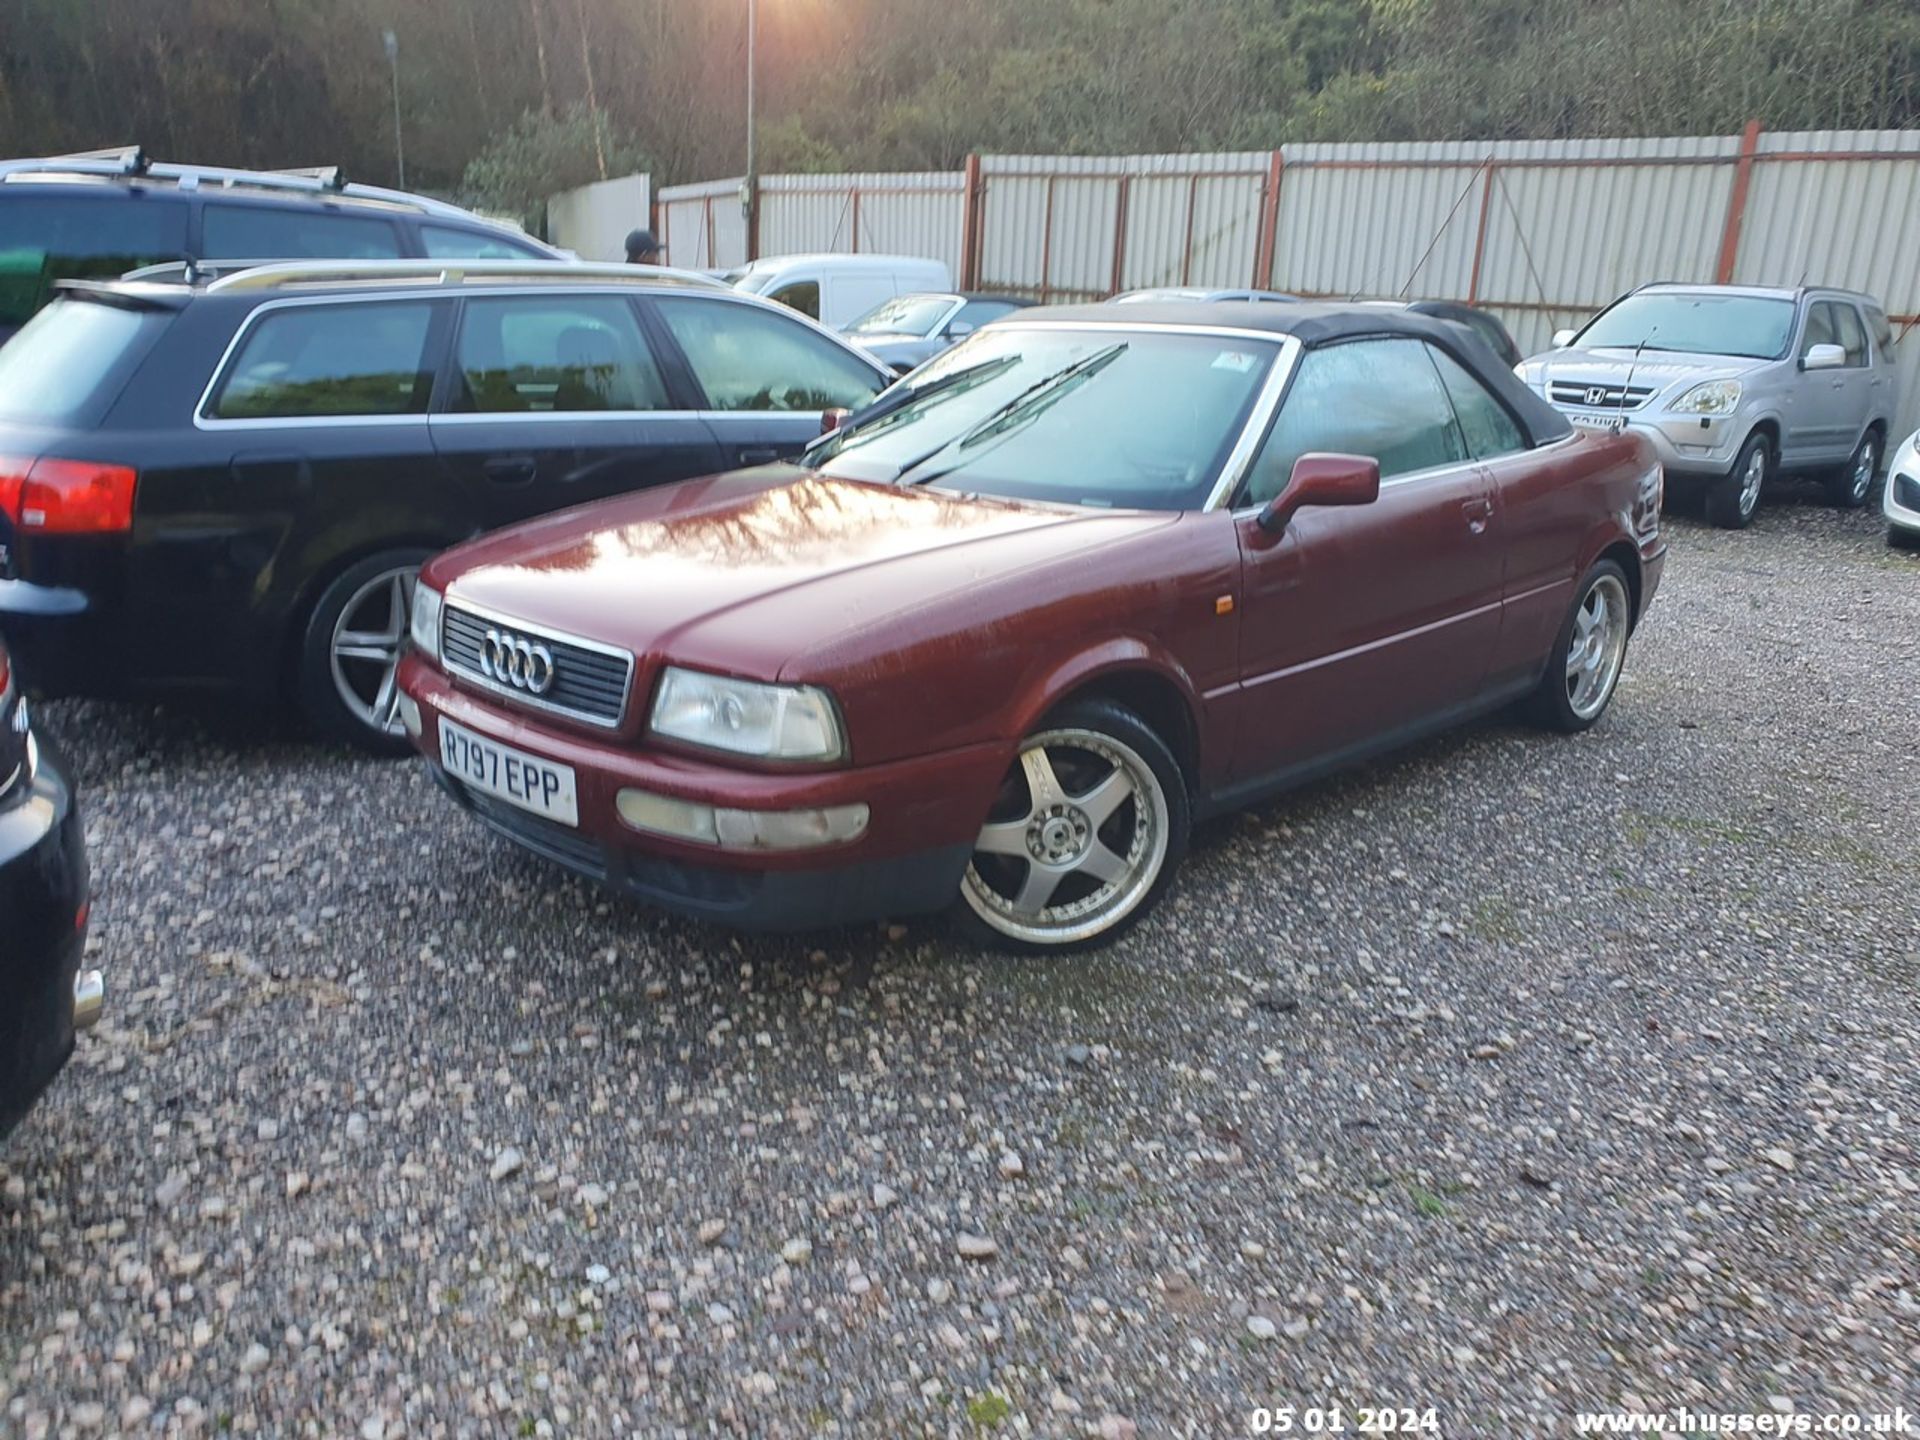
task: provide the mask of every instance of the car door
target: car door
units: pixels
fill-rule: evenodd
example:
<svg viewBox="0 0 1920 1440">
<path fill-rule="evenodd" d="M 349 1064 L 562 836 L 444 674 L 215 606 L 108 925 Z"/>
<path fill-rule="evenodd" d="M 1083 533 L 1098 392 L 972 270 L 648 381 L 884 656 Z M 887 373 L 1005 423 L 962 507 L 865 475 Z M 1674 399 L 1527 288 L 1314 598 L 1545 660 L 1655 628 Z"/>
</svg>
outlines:
<svg viewBox="0 0 1920 1440">
<path fill-rule="evenodd" d="M 1807 316 L 1796 353 L 1799 367 L 1793 402 L 1787 409 L 1781 459 L 1788 467 L 1839 462 L 1848 456 L 1864 423 L 1865 401 L 1861 397 L 1860 371 L 1851 366 L 1825 370 L 1805 370 L 1805 356 L 1815 345 L 1841 345 L 1844 349 L 1842 305 L 1830 299 L 1814 299 L 1808 305 Z"/>
<path fill-rule="evenodd" d="M 459 538 L 457 499 L 435 457 L 426 420 L 440 347 L 451 317 L 451 301 L 421 297 L 388 300 L 353 298 L 277 300 L 258 306 L 243 323 L 211 382 L 193 379 L 198 401 L 186 439 L 173 419 L 140 469 L 137 543 L 129 550 L 129 593 L 140 597 L 132 615 L 130 641 L 136 653 L 164 656 L 163 671 L 172 680 L 219 679 L 245 666 L 274 617 L 311 598 L 312 588 L 343 556 Z M 258 654 L 258 668 L 267 673 L 283 656 Z"/>
<path fill-rule="evenodd" d="M 1449 397 L 1422 340 L 1396 336 L 1343 342 L 1306 351 L 1235 507 L 1242 559 L 1241 708 L 1234 768 L 1237 779 L 1255 781 L 1361 749 L 1469 706 L 1480 693 L 1499 629 L 1502 576 L 1499 529 L 1484 468 L 1470 457 Z M 1301 510 L 1279 536 L 1260 528 L 1258 510 L 1283 488 L 1297 458 L 1313 451 L 1368 455 L 1380 461 L 1380 499 L 1365 507 Z"/>
<path fill-rule="evenodd" d="M 1849 301 L 1837 300 L 1833 302 L 1839 342 L 1847 358 L 1844 367 L 1836 372 L 1824 372 L 1834 376 L 1836 396 L 1835 423 L 1843 428 L 1836 437 L 1836 455 L 1843 459 L 1850 458 L 1867 425 L 1877 412 L 1881 377 L 1872 365 L 1867 328 L 1856 305 Z"/>
<path fill-rule="evenodd" d="M 711 472 L 721 467 L 715 439 L 686 396 L 676 394 L 629 295 L 545 288 L 540 293 L 472 296 L 462 302 L 445 385 L 446 399 L 430 421 L 438 455 L 471 499 L 476 530 L 583 502 Z"/>
<path fill-rule="evenodd" d="M 1564 441 L 1535 449 L 1520 421 L 1496 394 L 1442 347 L 1429 344 L 1428 350 L 1455 409 L 1469 455 L 1487 471 L 1497 520 L 1502 582 L 1501 623 L 1484 684 L 1491 690 L 1533 682 L 1570 607 L 1583 551 L 1595 521 L 1591 491 L 1574 479 L 1572 447 Z"/>
<path fill-rule="evenodd" d="M 831 408 L 859 408 L 892 381 L 884 368 L 806 323 L 763 304 L 730 296 L 653 294 L 642 302 L 698 390 L 704 418 L 718 442 L 723 468 L 751 466 L 795 456 L 820 433 L 822 411 Z"/>
</svg>

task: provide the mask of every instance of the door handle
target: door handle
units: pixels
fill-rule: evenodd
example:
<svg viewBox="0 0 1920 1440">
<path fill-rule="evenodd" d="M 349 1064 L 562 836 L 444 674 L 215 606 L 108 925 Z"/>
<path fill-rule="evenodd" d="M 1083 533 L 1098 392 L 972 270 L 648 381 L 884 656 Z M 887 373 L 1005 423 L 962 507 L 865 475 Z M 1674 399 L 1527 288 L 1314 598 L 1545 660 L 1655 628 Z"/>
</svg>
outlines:
<svg viewBox="0 0 1920 1440">
<path fill-rule="evenodd" d="M 753 466 L 771 463 L 782 458 L 782 453 L 778 448 L 770 447 L 749 447 L 740 449 L 737 453 L 737 463 L 742 466 Z"/>
<path fill-rule="evenodd" d="M 1487 529 L 1493 514 L 1493 506 L 1491 501 L 1483 497 L 1477 497 L 1463 502 L 1462 510 L 1467 522 L 1470 533 L 1477 535 L 1483 534 Z"/>
<path fill-rule="evenodd" d="M 489 458 L 482 463 L 482 472 L 489 481 L 503 485 L 522 485 L 531 483 L 537 474 L 537 462 L 532 455 L 510 455 Z"/>
</svg>

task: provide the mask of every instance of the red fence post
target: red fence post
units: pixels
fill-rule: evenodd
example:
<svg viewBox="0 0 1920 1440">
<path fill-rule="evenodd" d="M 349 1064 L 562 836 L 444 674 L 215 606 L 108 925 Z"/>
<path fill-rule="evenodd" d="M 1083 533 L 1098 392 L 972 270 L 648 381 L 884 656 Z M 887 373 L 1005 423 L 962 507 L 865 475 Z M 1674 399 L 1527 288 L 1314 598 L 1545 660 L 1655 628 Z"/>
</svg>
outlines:
<svg viewBox="0 0 1920 1440">
<path fill-rule="evenodd" d="M 963 187 L 963 224 L 960 283 L 963 290 L 980 289 L 981 238 L 984 191 L 980 155 L 970 152 L 965 161 Z"/>
<path fill-rule="evenodd" d="M 1273 286 L 1272 273 L 1276 258 L 1280 192 L 1284 166 L 1284 153 L 1276 148 L 1270 153 L 1268 168 L 1262 191 L 1262 205 L 1257 234 L 1255 272 L 1252 282 L 1253 288 L 1267 289 Z"/>
<path fill-rule="evenodd" d="M 1750 119 L 1743 132 L 1733 187 L 1730 197 L 1716 273 L 1716 283 L 1731 284 L 1735 272 L 1741 232 L 1761 127 L 1759 119 Z"/>
<path fill-rule="evenodd" d="M 1117 202 L 1110 286 L 1111 292 L 1117 294 L 1122 290 L 1124 283 L 1125 248 L 1131 176 L 1122 175 L 1118 181 Z"/>
<path fill-rule="evenodd" d="M 1485 163 L 1485 171 L 1475 248 L 1472 261 L 1467 299 L 1469 305 L 1476 304 L 1479 298 L 1481 275 L 1490 215 L 1491 201 L 1495 175 L 1495 163 L 1491 155 Z"/>
</svg>

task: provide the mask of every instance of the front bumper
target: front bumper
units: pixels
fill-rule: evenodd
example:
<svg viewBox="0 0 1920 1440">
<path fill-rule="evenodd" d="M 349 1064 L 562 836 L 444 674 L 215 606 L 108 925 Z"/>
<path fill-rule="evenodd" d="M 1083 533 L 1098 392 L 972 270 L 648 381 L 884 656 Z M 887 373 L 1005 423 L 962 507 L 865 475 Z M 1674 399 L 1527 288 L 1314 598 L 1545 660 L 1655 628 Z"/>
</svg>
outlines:
<svg viewBox="0 0 1920 1440">
<path fill-rule="evenodd" d="M 410 655 L 401 668 L 400 685 L 421 710 L 420 748 L 437 783 L 463 808 L 515 844 L 619 892 L 672 912 L 752 930 L 791 932 L 943 910 L 955 898 L 981 824 L 1012 754 L 986 745 L 883 765 L 826 771 L 773 772 L 741 769 L 577 734 L 456 687 L 443 672 Z M 852 841 L 807 850 L 735 851 L 635 831 L 618 818 L 615 798 L 626 787 L 696 803 L 773 812 L 866 803 L 871 816 L 864 834 Z M 462 783 L 440 764 L 439 718 L 574 769 L 580 822 L 577 828 L 530 814 Z"/>
<path fill-rule="evenodd" d="M 1739 415 L 1707 417 L 1661 413 L 1628 412 L 1626 429 L 1649 440 L 1669 476 L 1718 480 L 1729 472 L 1752 425 Z M 1556 408 L 1577 424 L 1617 413 L 1588 411 L 1561 406 Z"/>
<path fill-rule="evenodd" d="M 79 813 L 71 787 L 51 752 L 42 747 L 24 793 L 11 796 L 0 811 L 0 1137 L 11 1132 L 60 1070 L 73 1050 L 75 1030 L 97 1018 L 101 996 L 98 972 L 80 975 L 89 881 Z"/>
<path fill-rule="evenodd" d="M 1883 513 L 1891 526 L 1920 533 L 1920 463 L 1910 467 L 1897 467 L 1889 472 L 1884 488 Z"/>
</svg>

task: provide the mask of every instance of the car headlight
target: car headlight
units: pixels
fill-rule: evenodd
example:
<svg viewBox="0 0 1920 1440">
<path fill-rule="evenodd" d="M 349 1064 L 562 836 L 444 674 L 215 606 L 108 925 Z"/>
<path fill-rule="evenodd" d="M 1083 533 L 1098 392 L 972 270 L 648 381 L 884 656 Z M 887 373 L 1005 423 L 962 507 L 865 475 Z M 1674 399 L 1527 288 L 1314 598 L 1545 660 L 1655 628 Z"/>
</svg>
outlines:
<svg viewBox="0 0 1920 1440">
<path fill-rule="evenodd" d="M 1678 399 L 1671 408 L 1678 413 L 1706 415 L 1723 415 L 1732 413 L 1739 405 L 1743 391 L 1739 381 L 1727 379 L 1704 382 L 1693 387 Z"/>
<path fill-rule="evenodd" d="M 845 756 L 845 741 L 835 705 L 826 691 L 814 687 L 765 684 L 668 666 L 663 670 L 649 723 L 654 734 L 707 748 L 766 759 L 817 761 L 838 760 Z"/>
<path fill-rule="evenodd" d="M 411 643 L 421 653 L 437 663 L 441 657 L 440 641 L 441 631 L 442 595 L 421 581 L 415 581 L 410 630 Z"/>
<path fill-rule="evenodd" d="M 1889 473 L 1900 473 L 1920 478 L 1920 430 L 1906 440 L 1895 452 L 1889 462 Z"/>
</svg>

